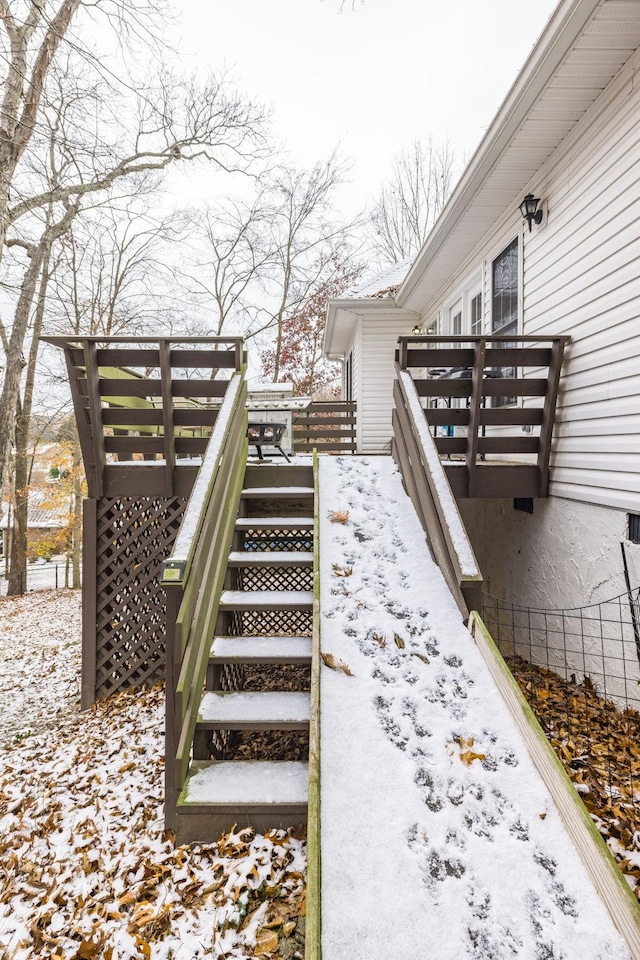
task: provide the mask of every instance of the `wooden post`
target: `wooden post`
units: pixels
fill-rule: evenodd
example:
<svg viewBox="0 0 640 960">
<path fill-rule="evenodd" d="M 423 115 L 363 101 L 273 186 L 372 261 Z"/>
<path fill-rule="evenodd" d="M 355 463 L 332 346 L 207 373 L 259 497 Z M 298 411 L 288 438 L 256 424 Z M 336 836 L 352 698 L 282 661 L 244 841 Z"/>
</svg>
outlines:
<svg viewBox="0 0 640 960">
<path fill-rule="evenodd" d="M 475 345 L 475 354 L 472 375 L 472 390 L 470 399 L 469 420 L 467 442 L 466 464 L 468 477 L 468 496 L 473 498 L 475 491 L 475 481 L 480 425 L 480 414 L 483 390 L 486 341 L 480 338 Z"/>
<path fill-rule="evenodd" d="M 175 633 L 177 616 L 183 594 L 182 587 L 178 585 L 165 584 L 166 602 L 165 681 L 166 708 L 165 713 L 165 823 L 167 828 L 175 831 L 177 799 L 176 766 L 175 762 L 179 732 L 177 728 L 175 705 L 175 694 L 179 664 L 176 651 Z"/>
<path fill-rule="evenodd" d="M 549 464 L 552 436 L 559 383 L 565 344 L 568 338 L 561 337 L 553 340 L 551 351 L 551 358 L 543 410 L 543 416 L 539 441 L 538 463 L 540 487 L 538 497 L 548 497 L 549 475 Z"/>
<path fill-rule="evenodd" d="M 81 679 L 81 709 L 88 709 L 95 701 L 96 671 L 97 570 L 97 499 L 84 499 L 83 504 L 83 544 L 82 563 L 83 567 L 82 588 L 82 656 Z"/>
<path fill-rule="evenodd" d="M 175 451 L 173 413 L 173 399 L 171 389 L 171 382 L 172 378 L 170 352 L 169 345 L 165 339 L 161 339 L 159 343 L 159 352 L 161 381 L 165 468 L 165 496 L 172 496 L 174 492 L 174 483 Z"/>
<path fill-rule="evenodd" d="M 103 475 L 106 459 L 100 397 L 99 374 L 97 362 L 97 347 L 95 342 L 84 341 L 84 353 L 91 427 L 92 448 L 96 474 L 95 479 L 95 497 L 103 496 Z"/>
</svg>

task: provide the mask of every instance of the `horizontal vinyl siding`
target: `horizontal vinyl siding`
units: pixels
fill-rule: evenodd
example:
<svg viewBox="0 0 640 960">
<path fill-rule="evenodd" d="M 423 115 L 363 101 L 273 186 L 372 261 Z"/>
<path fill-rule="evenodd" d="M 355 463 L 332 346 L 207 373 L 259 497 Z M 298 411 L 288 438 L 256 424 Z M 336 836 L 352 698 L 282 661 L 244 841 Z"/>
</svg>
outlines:
<svg viewBox="0 0 640 960">
<path fill-rule="evenodd" d="M 552 452 L 551 492 L 555 495 L 636 511 L 640 508 L 640 90 L 628 83 L 598 121 L 590 125 L 543 182 L 533 187 L 548 203 L 548 222 L 540 229 L 524 233 L 524 334 L 547 336 L 569 333 L 573 339 L 566 352 Z"/>
<path fill-rule="evenodd" d="M 395 377 L 395 353 L 398 337 L 407 332 L 406 328 L 391 320 L 363 317 L 362 323 L 363 343 L 362 390 L 362 403 L 357 410 L 362 427 L 362 444 L 361 453 L 389 453 L 392 433 L 393 385 Z"/>
<path fill-rule="evenodd" d="M 360 412 L 362 408 L 361 375 L 362 360 L 361 356 L 362 352 L 362 340 L 360 323 L 356 327 L 356 333 L 352 347 L 352 373 L 353 399 L 356 403 L 356 447 L 359 452 L 361 439 L 360 432 L 361 434 Z"/>
</svg>

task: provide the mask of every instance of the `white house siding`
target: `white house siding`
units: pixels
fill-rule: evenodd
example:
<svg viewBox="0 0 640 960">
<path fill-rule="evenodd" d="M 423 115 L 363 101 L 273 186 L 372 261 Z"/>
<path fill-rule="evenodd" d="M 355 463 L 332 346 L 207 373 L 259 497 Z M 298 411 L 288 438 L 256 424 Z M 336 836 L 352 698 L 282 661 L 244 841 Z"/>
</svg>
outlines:
<svg viewBox="0 0 640 960">
<path fill-rule="evenodd" d="M 358 452 L 364 454 L 389 454 L 392 434 L 393 385 L 395 377 L 395 353 L 399 336 L 410 334 L 415 318 L 399 320 L 397 316 L 387 314 L 383 316 L 363 315 L 361 319 L 362 349 L 361 395 L 358 399 L 358 419 L 360 424 Z"/>
<path fill-rule="evenodd" d="M 565 363 L 552 456 L 551 495 L 640 512 L 640 86 L 633 83 L 633 68 L 640 66 L 638 56 L 602 95 L 570 139 L 532 188 L 548 202 L 548 223 L 524 238 L 524 332 L 528 335 L 571 334 L 572 340 Z"/>
</svg>

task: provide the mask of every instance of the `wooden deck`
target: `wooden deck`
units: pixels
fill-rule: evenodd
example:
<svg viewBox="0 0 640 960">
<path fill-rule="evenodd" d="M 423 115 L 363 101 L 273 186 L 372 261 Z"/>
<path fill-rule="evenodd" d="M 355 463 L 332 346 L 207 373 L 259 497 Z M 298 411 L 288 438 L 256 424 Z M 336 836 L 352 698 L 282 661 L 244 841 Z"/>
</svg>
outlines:
<svg viewBox="0 0 640 960">
<path fill-rule="evenodd" d="M 428 425 L 454 493 L 456 497 L 521 498 L 547 497 L 549 484 L 549 460 L 564 347 L 570 338 L 565 336 L 551 338 L 517 337 L 418 336 L 399 338 L 398 369 L 411 374 Z"/>
</svg>

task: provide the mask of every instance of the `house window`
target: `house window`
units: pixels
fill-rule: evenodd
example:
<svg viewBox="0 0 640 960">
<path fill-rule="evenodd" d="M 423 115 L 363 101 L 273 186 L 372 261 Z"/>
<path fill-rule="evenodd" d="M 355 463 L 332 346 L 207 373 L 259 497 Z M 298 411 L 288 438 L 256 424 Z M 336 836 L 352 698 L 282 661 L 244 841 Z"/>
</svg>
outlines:
<svg viewBox="0 0 640 960">
<path fill-rule="evenodd" d="M 470 300 L 470 310 L 471 314 L 470 318 L 471 324 L 471 332 L 472 336 L 480 336 L 482 331 L 482 294 L 479 293 Z"/>
<path fill-rule="evenodd" d="M 518 240 L 517 238 L 493 261 L 492 268 L 492 333 L 502 335 L 517 335 L 518 319 Z"/>
<path fill-rule="evenodd" d="M 462 335 L 462 306 L 460 302 L 450 309 L 450 331 L 452 335 L 457 336 Z"/>
<path fill-rule="evenodd" d="M 518 240 L 516 237 L 509 245 L 492 263 L 492 304 L 491 325 L 492 333 L 502 336 L 518 335 Z M 503 406 L 516 402 L 512 399 L 507 397 L 496 397 L 493 402 L 493 406 Z M 511 378 L 516 376 L 515 368 L 505 367 L 500 369 L 502 377 Z"/>
<path fill-rule="evenodd" d="M 640 515 L 629 513 L 628 516 L 628 540 L 633 543 L 640 544 Z"/>
<path fill-rule="evenodd" d="M 353 368 L 352 353 L 349 353 L 345 363 L 344 375 L 345 377 L 345 398 L 348 402 L 353 400 Z"/>
</svg>

